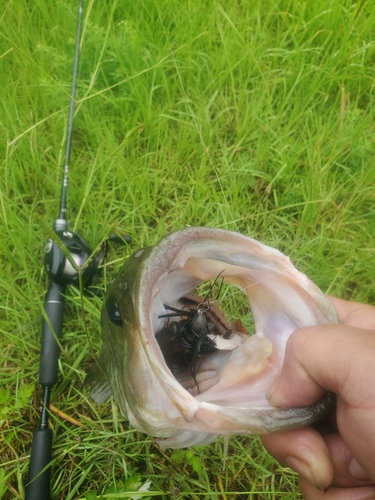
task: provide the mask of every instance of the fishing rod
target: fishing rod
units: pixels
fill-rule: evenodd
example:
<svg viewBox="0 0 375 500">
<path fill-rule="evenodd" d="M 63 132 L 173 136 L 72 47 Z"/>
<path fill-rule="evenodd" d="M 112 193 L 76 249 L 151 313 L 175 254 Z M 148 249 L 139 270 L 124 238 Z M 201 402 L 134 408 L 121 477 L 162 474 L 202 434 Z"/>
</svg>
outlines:
<svg viewBox="0 0 375 500">
<path fill-rule="evenodd" d="M 26 489 L 25 500 L 50 500 L 50 486 L 52 447 L 52 431 L 48 426 L 49 407 L 52 387 L 56 384 L 58 372 L 58 360 L 60 352 L 60 340 L 62 336 L 66 287 L 70 285 L 89 287 L 95 282 L 99 275 L 100 271 L 99 267 L 105 258 L 106 248 L 105 242 L 96 256 L 89 260 L 92 253 L 85 239 L 79 235 L 68 230 L 67 207 L 68 179 L 75 105 L 75 97 L 77 81 L 83 8 L 83 0 L 79 0 L 78 17 L 74 61 L 66 139 L 64 165 L 61 187 L 59 217 L 53 221 L 53 230 L 57 238 L 48 240 L 45 251 L 44 265 L 49 278 L 49 284 L 44 303 L 44 312 L 42 322 L 42 328 L 41 349 L 39 371 L 39 383 L 43 388 L 43 398 L 39 429 L 34 429 Z M 113 234 L 107 239 L 119 243 L 131 243 L 130 236 Z"/>
</svg>

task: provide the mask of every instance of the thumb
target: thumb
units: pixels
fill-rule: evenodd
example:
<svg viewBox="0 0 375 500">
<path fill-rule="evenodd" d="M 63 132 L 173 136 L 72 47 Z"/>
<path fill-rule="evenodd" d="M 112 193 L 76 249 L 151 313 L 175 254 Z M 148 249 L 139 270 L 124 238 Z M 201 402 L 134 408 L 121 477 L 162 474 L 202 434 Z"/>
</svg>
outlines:
<svg viewBox="0 0 375 500">
<path fill-rule="evenodd" d="M 350 406 L 357 406 L 361 393 L 366 390 L 365 382 L 372 371 L 373 361 L 375 357 L 375 332 L 341 325 L 334 325 L 330 324 L 304 328 L 296 331 L 290 337 L 287 343 L 284 362 L 281 373 L 268 390 L 267 397 L 272 406 L 300 406 L 312 404 L 328 390 L 336 393 Z"/>
</svg>

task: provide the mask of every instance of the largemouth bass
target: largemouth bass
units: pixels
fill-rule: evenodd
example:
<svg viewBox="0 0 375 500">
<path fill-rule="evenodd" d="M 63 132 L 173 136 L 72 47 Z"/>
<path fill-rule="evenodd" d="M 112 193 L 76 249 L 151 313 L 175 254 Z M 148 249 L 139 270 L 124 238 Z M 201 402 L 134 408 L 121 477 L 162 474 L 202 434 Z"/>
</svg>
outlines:
<svg viewBox="0 0 375 500">
<path fill-rule="evenodd" d="M 121 411 L 135 428 L 158 438 L 161 447 L 179 448 L 209 443 L 220 435 L 247 433 L 262 434 L 304 426 L 319 418 L 327 405 L 329 395 L 310 407 L 290 408 L 272 408 L 265 397 L 267 389 L 281 371 L 287 339 L 299 327 L 338 322 L 335 307 L 319 288 L 293 266 L 288 258 L 280 252 L 253 239 L 230 231 L 200 227 L 181 230 L 164 238 L 155 246 L 139 250 L 128 259 L 108 289 L 101 318 L 103 344 L 98 367 L 88 377 L 94 400 L 101 402 L 112 392 Z M 221 313 L 212 297 L 198 297 L 190 292 L 203 282 L 216 279 L 235 286 L 246 294 L 252 311 L 256 332 L 252 335 L 246 334 L 238 323 L 230 324 Z"/>
</svg>

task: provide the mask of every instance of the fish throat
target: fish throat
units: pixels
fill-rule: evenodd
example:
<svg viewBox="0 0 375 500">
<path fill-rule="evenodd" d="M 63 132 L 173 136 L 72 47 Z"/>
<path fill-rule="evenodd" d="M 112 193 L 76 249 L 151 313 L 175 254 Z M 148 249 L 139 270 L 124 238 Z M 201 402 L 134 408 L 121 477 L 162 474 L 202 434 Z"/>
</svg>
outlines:
<svg viewBox="0 0 375 500">
<path fill-rule="evenodd" d="M 164 303 L 164 308 L 169 312 L 159 315 L 159 318 L 166 318 L 166 323 L 155 335 L 167 365 L 175 377 L 188 391 L 201 393 L 197 379 L 197 370 L 201 367 L 204 357 L 214 354 L 217 350 L 230 351 L 235 348 L 243 342 L 242 338 L 233 333 L 233 325 L 229 323 L 223 314 L 216 305 L 222 288 L 223 280 L 221 280 L 221 285 L 216 300 L 207 300 L 212 293 L 212 289 L 220 276 L 216 277 L 205 298 L 193 293 L 186 294 L 179 299 L 175 308 Z M 189 372 L 194 383 L 195 387 L 189 383 Z"/>
</svg>

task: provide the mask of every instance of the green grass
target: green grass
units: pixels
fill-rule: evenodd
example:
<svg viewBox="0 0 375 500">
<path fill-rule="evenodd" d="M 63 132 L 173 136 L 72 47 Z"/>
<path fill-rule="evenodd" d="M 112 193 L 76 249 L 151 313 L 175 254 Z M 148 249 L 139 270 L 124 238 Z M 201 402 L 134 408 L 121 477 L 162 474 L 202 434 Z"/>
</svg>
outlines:
<svg viewBox="0 0 375 500">
<path fill-rule="evenodd" d="M 375 174 L 374 163 L 375 141 L 375 19 L 371 0 L 354 1 L 241 0 L 228 2 L 159 0 L 98 2 L 86 0 L 69 187 L 69 224 L 94 246 L 115 227 L 129 233 L 134 240 L 129 248 L 112 248 L 100 285 L 104 289 L 125 258 L 137 248 L 153 244 L 170 231 L 188 226 L 203 225 L 237 230 L 280 249 L 324 291 L 340 297 L 375 303 Z M 23 498 L 23 482 L 27 471 L 32 432 L 38 424 L 40 388 L 33 389 L 37 379 L 41 312 L 47 280 L 43 267 L 43 248 L 57 215 L 76 28 L 77 2 L 70 0 L 8 0 L 0 11 L 0 174 L 1 288 L 0 498 Z M 263 449 L 257 437 L 232 437 L 226 467 L 222 473 L 222 442 L 184 452 L 161 452 L 152 439 L 129 428 L 112 401 L 97 407 L 80 384 L 93 357 L 87 335 L 96 351 L 100 348 L 99 318 L 101 299 L 84 297 L 82 306 L 79 291 L 70 288 L 67 301 L 59 381 L 52 393 L 52 403 L 62 414 L 52 412 L 50 420 L 54 433 L 54 464 L 52 485 L 55 499 L 94 499 L 105 491 L 108 499 L 115 490 L 123 494 L 151 480 L 150 490 L 160 498 L 299 499 L 295 473 L 278 465 Z"/>
</svg>

